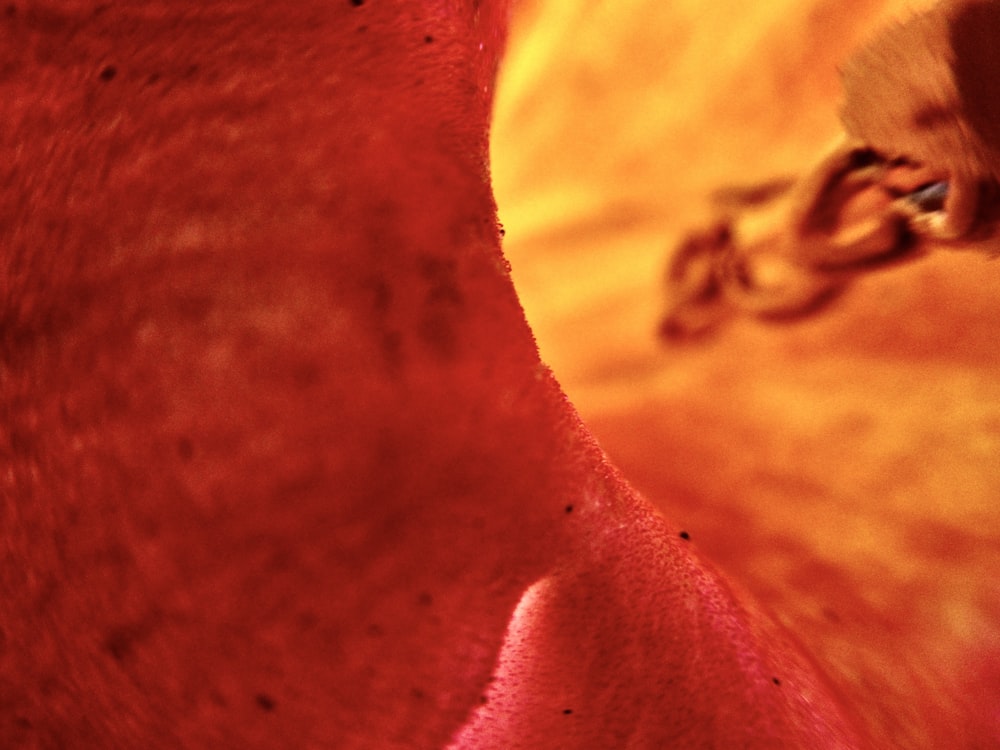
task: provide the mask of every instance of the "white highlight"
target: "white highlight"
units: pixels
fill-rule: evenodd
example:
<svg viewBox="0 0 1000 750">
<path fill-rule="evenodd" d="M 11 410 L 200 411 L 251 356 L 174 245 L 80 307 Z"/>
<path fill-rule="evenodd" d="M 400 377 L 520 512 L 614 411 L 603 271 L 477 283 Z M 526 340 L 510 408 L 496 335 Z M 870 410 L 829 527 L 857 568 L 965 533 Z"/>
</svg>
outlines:
<svg viewBox="0 0 1000 750">
<path fill-rule="evenodd" d="M 508 723 L 518 718 L 509 711 L 510 695 L 517 693 L 517 683 L 523 682 L 525 672 L 531 669 L 533 658 L 530 639 L 543 610 L 545 597 L 551 584 L 551 578 L 547 577 L 538 580 L 526 588 L 514 610 L 509 621 L 503 644 L 499 652 L 492 682 L 486 693 L 487 702 L 472 711 L 465 725 L 458 730 L 446 750 L 482 750 L 484 737 L 506 737 Z"/>
</svg>

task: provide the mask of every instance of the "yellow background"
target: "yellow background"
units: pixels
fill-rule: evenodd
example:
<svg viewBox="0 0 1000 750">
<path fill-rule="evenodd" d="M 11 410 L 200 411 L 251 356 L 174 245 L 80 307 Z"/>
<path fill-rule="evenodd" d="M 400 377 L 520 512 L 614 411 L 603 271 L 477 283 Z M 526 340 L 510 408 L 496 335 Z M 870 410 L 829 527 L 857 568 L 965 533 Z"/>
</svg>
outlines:
<svg viewBox="0 0 1000 750">
<path fill-rule="evenodd" d="M 760 600 L 797 635 L 853 709 L 901 747 L 963 747 L 996 718 L 1000 677 L 1000 519 L 996 507 L 1000 492 L 1000 266 L 983 254 L 941 251 L 869 274 L 829 311 L 803 323 L 780 326 L 739 319 L 708 342 L 666 346 L 656 339 L 667 254 L 683 236 L 712 220 L 711 194 L 720 188 L 804 173 L 840 133 L 838 64 L 876 26 L 926 3 L 848 1 L 696 2 L 550 0 L 519 5 L 501 78 L 492 140 L 494 183 L 513 276 L 542 354 L 610 456 L 632 482 L 729 577 Z"/>
</svg>

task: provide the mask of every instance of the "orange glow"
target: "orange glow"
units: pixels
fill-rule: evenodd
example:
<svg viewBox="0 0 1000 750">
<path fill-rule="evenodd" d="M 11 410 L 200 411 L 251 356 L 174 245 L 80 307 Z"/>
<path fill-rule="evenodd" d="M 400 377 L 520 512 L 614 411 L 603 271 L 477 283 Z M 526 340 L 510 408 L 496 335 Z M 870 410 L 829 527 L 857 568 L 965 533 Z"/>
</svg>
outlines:
<svg viewBox="0 0 1000 750">
<path fill-rule="evenodd" d="M 747 2 L 593 3 L 554 0 L 522 4 L 502 74 L 492 139 L 494 184 L 516 286 L 545 360 L 606 450 L 631 482 L 689 534 L 704 554 L 766 605 L 804 644 L 839 690 L 876 732 L 906 747 L 964 747 L 1000 727 L 1000 640 L 1000 520 L 994 506 L 1000 494 L 1000 346 L 996 333 L 1000 275 L 995 262 L 976 255 L 939 253 L 867 276 L 827 313 L 787 328 L 740 320 L 707 343 L 665 347 L 654 336 L 662 302 L 661 279 L 669 248 L 712 218 L 711 195 L 719 189 L 804 173 L 840 131 L 838 64 L 875 25 L 926 2 Z"/>
</svg>

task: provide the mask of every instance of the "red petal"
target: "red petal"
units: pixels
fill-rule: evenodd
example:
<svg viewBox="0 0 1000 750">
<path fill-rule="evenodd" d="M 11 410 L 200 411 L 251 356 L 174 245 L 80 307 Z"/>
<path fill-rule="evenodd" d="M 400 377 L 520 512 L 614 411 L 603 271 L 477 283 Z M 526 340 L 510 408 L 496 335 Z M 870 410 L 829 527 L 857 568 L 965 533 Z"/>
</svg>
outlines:
<svg viewBox="0 0 1000 750">
<path fill-rule="evenodd" d="M 841 747 L 855 743 L 833 700 L 787 640 L 732 593 L 608 466 L 539 360 L 502 260 L 485 164 L 489 95 L 506 12 L 504 3 L 325 1 L 308 3 L 144 3 L 7 10 L 2 104 L 9 157 L 3 165 L 2 271 L 3 545 L 0 560 L 0 744 L 9 747 L 432 747 L 448 743 L 478 747 L 656 746 L 670 740 L 700 746 Z"/>
</svg>

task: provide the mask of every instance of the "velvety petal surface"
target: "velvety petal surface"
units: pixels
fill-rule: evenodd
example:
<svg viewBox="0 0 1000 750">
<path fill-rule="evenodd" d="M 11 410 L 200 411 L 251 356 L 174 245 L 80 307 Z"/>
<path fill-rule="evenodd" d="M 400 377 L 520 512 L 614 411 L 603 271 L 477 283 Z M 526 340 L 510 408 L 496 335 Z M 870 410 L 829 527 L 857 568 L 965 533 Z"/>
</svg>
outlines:
<svg viewBox="0 0 1000 750">
<path fill-rule="evenodd" d="M 7 3 L 0 24 L 2 140 L 0 249 L 0 745 L 17 748 L 725 747 L 853 747 L 861 743 L 829 689 L 787 635 L 725 583 L 609 464 L 538 356 L 502 257 L 485 156 L 493 77 L 508 12 L 503 2 L 350 2 L 65 2 Z"/>
</svg>

